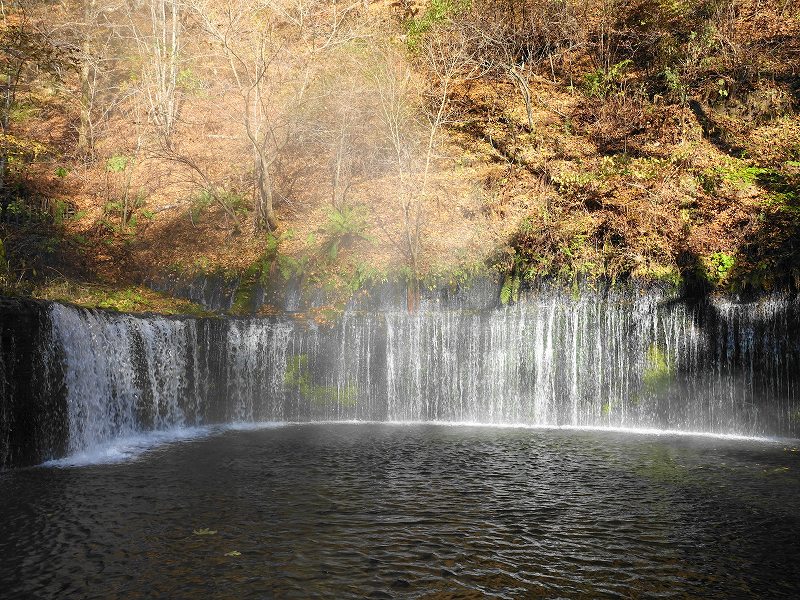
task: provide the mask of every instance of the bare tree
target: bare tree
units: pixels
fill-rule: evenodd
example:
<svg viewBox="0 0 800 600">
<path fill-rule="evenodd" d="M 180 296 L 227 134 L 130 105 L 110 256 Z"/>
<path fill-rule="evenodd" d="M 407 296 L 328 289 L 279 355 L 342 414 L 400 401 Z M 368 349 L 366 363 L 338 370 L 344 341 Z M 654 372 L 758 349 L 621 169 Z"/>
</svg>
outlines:
<svg viewBox="0 0 800 600">
<path fill-rule="evenodd" d="M 415 281 L 418 271 L 418 261 L 420 246 L 420 233 L 422 225 L 422 208 L 415 174 L 419 172 L 417 161 L 419 155 L 420 109 L 422 102 L 411 68 L 400 53 L 390 47 L 376 54 L 374 65 L 369 65 L 368 73 L 371 78 L 373 87 L 371 93 L 375 95 L 381 128 L 391 161 L 395 182 L 395 196 L 401 210 L 403 222 L 402 240 L 398 240 L 387 231 L 390 241 L 405 255 Z"/>
<path fill-rule="evenodd" d="M 254 198 L 253 227 L 255 231 L 277 228 L 274 205 L 276 170 L 283 154 L 290 145 L 297 145 L 305 135 L 303 118 L 310 102 L 318 101 L 309 94 L 317 70 L 319 54 L 336 45 L 336 35 L 343 19 L 341 12 L 330 12 L 326 3 L 317 2 L 258 0 L 230 0 L 220 3 L 209 0 L 191 0 L 192 11 L 216 45 L 227 66 L 241 109 L 241 122 L 253 159 Z"/>
<path fill-rule="evenodd" d="M 140 24 L 142 20 L 133 9 L 129 16 L 130 26 L 140 54 L 143 58 L 141 92 L 146 99 L 150 119 L 165 144 L 171 143 L 180 107 L 180 96 L 178 86 L 183 41 L 182 30 L 182 13 L 180 0 L 147 0 L 149 15 L 145 25 Z"/>
<path fill-rule="evenodd" d="M 79 78 L 76 99 L 79 106 L 79 112 L 77 149 L 80 154 L 93 157 L 96 143 L 103 124 L 107 123 L 110 116 L 128 94 L 120 87 L 114 72 L 115 67 L 120 61 L 121 48 L 125 41 L 120 35 L 118 19 L 123 2 L 99 2 L 95 0 L 81 0 L 79 7 L 78 23 L 65 18 L 63 37 L 68 38 L 75 33 L 68 29 L 73 28 L 80 34 L 79 47 Z"/>
<path fill-rule="evenodd" d="M 83 0 L 83 31 L 81 48 L 80 67 L 80 117 L 77 146 L 78 151 L 85 154 L 91 153 L 94 146 L 94 140 L 92 122 L 92 105 L 93 97 L 91 84 L 93 70 L 95 74 L 97 68 L 93 69 L 92 50 L 93 33 L 97 26 L 97 0 Z"/>
<path fill-rule="evenodd" d="M 322 150 L 318 168 L 326 170 L 329 175 L 331 203 L 338 210 L 348 205 L 348 195 L 351 189 L 359 180 L 367 177 L 374 172 L 376 163 L 375 146 L 372 142 L 376 128 L 376 113 L 370 97 L 363 92 L 369 82 L 365 80 L 360 70 L 361 54 L 350 52 L 350 48 L 345 48 L 333 56 L 329 62 L 334 67 L 327 71 L 323 79 L 325 83 L 320 91 L 322 98 L 319 111 L 315 114 L 317 135 Z"/>
<path fill-rule="evenodd" d="M 402 240 L 390 239 L 405 254 L 411 273 L 408 307 L 411 311 L 416 307 L 419 291 L 420 260 L 426 209 L 430 205 L 429 188 L 435 161 L 438 155 L 443 127 L 458 120 L 459 111 L 451 103 L 456 86 L 478 76 L 482 70 L 476 55 L 477 47 L 467 31 L 445 24 L 423 39 L 417 59 L 425 77 L 421 80 L 415 76 L 412 67 L 399 52 L 390 48 L 378 53 L 378 64 L 369 68 L 377 101 L 382 129 L 391 154 L 396 183 L 395 189 L 402 216 Z"/>
</svg>

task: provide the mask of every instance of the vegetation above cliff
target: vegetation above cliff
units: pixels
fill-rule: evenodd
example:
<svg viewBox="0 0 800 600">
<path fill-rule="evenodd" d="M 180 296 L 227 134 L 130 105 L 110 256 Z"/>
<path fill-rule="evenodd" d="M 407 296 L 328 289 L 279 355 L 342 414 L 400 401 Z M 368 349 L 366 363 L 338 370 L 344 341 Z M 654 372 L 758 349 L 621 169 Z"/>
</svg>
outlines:
<svg viewBox="0 0 800 600">
<path fill-rule="evenodd" d="M 794 287 L 800 284 L 800 26 L 796 0 L 588 0 L 527 0 L 511 2 L 452 0 L 334 3 L 285 0 L 147 0 L 137 4 L 67 1 L 2 3 L 0 38 L 3 98 L 0 108 L 0 280 L 3 290 L 65 296 L 75 280 L 127 289 L 166 272 L 226 271 L 251 280 L 267 275 L 325 280 L 345 289 L 394 273 L 416 282 L 427 276 L 460 277 L 488 266 L 508 275 L 508 294 L 520 281 L 541 276 L 688 280 L 704 289 Z"/>
</svg>

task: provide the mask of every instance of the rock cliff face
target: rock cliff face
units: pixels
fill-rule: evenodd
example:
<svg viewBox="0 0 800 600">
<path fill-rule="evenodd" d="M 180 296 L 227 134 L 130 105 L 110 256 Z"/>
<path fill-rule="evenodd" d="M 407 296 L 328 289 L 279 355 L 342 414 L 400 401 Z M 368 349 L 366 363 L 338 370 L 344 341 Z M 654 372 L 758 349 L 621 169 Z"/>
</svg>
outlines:
<svg viewBox="0 0 800 600">
<path fill-rule="evenodd" d="M 67 427 L 66 394 L 63 369 L 58 358 L 60 351 L 53 340 L 49 304 L 34 301 L 0 298 L 0 469 L 18 465 L 36 464 L 48 459 L 63 456 L 66 451 Z"/>
</svg>

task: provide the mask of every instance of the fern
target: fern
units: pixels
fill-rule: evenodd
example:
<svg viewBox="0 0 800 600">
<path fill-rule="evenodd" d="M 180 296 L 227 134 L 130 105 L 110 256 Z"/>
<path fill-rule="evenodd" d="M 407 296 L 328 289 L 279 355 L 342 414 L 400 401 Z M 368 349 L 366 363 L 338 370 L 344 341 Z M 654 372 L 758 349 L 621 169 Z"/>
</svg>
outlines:
<svg viewBox="0 0 800 600">
<path fill-rule="evenodd" d="M 326 236 L 323 246 L 323 252 L 330 261 L 335 261 L 341 248 L 346 247 L 359 239 L 371 241 L 372 237 L 367 234 L 368 225 L 366 209 L 362 207 L 346 205 L 340 208 L 332 208 L 328 213 L 328 219 L 322 228 Z"/>
<path fill-rule="evenodd" d="M 513 287 L 513 280 L 510 276 L 506 276 L 502 287 L 500 293 L 500 300 L 502 305 L 504 306 L 508 305 L 512 297 Z"/>
<path fill-rule="evenodd" d="M 514 302 L 518 302 L 519 298 L 520 285 L 521 281 L 519 276 L 515 275 L 512 279 L 511 296 L 511 300 Z"/>
</svg>

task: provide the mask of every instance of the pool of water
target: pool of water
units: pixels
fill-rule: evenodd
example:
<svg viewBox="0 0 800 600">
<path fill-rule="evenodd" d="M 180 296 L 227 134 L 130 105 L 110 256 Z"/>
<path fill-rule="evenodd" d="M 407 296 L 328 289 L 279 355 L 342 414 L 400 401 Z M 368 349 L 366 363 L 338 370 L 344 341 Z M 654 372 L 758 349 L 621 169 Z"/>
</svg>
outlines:
<svg viewBox="0 0 800 600">
<path fill-rule="evenodd" d="M 0 596 L 11 598 L 395 598 L 798 597 L 800 593 L 800 443 L 624 433 L 423 425 L 323 424 L 238 429 L 191 437 L 136 455 L 136 460 L 70 467 L 70 463 L 0 473 Z"/>
</svg>

